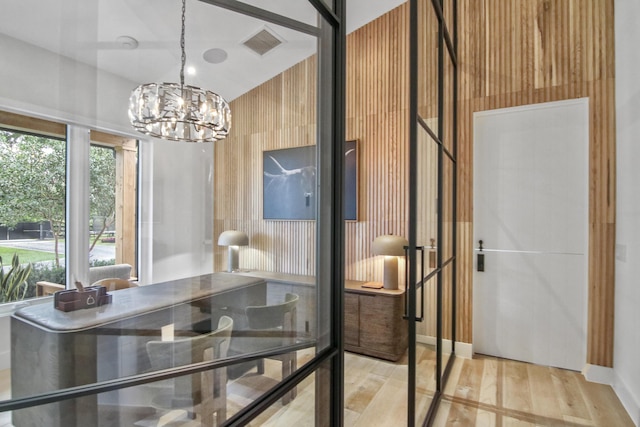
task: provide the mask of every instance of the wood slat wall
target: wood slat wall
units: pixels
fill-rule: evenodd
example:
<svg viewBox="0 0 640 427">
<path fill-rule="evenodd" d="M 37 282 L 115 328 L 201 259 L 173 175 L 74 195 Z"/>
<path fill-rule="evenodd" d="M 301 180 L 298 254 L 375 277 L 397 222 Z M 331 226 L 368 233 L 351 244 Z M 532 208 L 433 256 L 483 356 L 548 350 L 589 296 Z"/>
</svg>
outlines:
<svg viewBox="0 0 640 427">
<path fill-rule="evenodd" d="M 473 200 L 472 188 L 473 112 L 584 97 L 590 100 L 589 244 L 588 363 L 612 367 L 613 355 L 615 208 L 615 141 L 613 0 L 479 0 L 475 1 L 459 1 L 459 54 L 460 62 L 459 85 L 459 194 L 458 203 L 460 264 L 458 280 L 459 290 L 458 336 L 461 341 L 472 342 L 472 302 Z"/>
<path fill-rule="evenodd" d="M 240 248 L 240 268 L 310 275 L 315 274 L 315 221 L 281 221 L 263 220 L 262 196 L 263 180 L 262 152 L 268 150 L 314 145 L 316 140 L 316 61 L 315 56 L 300 63 L 230 103 L 234 120 L 230 136 L 215 145 L 214 240 L 225 229 L 238 229 L 247 233 L 250 241 L 248 247 Z M 216 246 L 214 252 L 214 268 L 218 271 L 226 269 L 226 248 Z"/>
<path fill-rule="evenodd" d="M 372 256 L 370 246 L 375 237 L 382 234 L 407 235 L 408 161 L 408 7 L 402 6 L 349 35 L 347 39 L 347 140 L 357 140 L 359 153 L 358 221 L 346 223 L 346 279 L 382 281 L 382 260 Z M 237 228 L 246 232 L 251 240 L 249 246 L 240 250 L 240 267 L 305 275 L 315 275 L 315 223 L 308 221 L 278 221 L 262 220 L 262 151 L 316 144 L 316 60 L 314 56 L 295 66 L 232 102 L 233 124 L 230 136 L 215 145 L 214 239 L 225 229 Z M 224 271 L 226 260 L 225 248 L 215 246 L 214 269 Z"/>
<path fill-rule="evenodd" d="M 473 168 L 473 112 L 582 97 L 590 97 L 590 175 L 589 324 L 588 363 L 611 366 L 613 358 L 614 244 L 615 232 L 615 146 L 613 0 L 458 0 L 459 15 L 458 236 L 458 341 L 472 342 Z M 408 197 L 408 5 L 403 5 L 347 36 L 347 139 L 359 140 L 359 221 L 346 223 L 346 278 L 361 280 L 380 280 L 383 265 L 370 254 L 370 244 L 377 235 L 389 233 L 407 235 Z M 315 58 L 308 59 L 231 103 L 235 121 L 230 138 L 216 145 L 215 235 L 229 228 L 242 229 L 250 235 L 250 247 L 241 249 L 241 267 L 299 274 L 314 274 L 314 226 L 312 222 L 262 221 L 262 150 L 314 144 L 315 138 Z M 433 101 L 428 84 L 420 87 L 421 115 L 433 121 Z M 422 75 L 433 75 L 433 51 L 426 51 L 420 66 Z M 224 270 L 226 255 L 223 247 L 215 249 L 215 269 Z M 425 35 L 426 47 L 431 36 Z"/>
</svg>

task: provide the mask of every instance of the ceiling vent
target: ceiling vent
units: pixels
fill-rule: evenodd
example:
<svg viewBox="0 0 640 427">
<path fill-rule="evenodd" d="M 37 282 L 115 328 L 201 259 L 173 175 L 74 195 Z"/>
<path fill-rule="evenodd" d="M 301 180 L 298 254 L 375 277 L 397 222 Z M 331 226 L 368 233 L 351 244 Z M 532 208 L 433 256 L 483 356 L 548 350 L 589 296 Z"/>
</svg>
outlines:
<svg viewBox="0 0 640 427">
<path fill-rule="evenodd" d="M 243 44 L 256 53 L 261 56 L 265 55 L 267 53 L 284 42 L 281 39 L 268 29 L 264 28 L 250 38 L 243 42 Z"/>
</svg>

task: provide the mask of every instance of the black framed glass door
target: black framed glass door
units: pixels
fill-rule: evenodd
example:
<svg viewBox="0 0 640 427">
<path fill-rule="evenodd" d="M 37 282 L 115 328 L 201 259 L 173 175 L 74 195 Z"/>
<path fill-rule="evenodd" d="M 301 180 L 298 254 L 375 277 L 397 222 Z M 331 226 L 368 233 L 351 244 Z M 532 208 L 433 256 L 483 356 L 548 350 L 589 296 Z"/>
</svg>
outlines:
<svg viewBox="0 0 640 427">
<path fill-rule="evenodd" d="M 444 386 L 455 356 L 456 270 L 456 145 L 456 81 L 455 26 L 456 0 L 411 0 L 410 5 L 410 48 L 411 52 L 410 77 L 412 91 L 410 101 L 410 178 L 408 272 L 409 294 L 409 414 L 408 425 L 430 425 L 433 421 Z"/>
</svg>

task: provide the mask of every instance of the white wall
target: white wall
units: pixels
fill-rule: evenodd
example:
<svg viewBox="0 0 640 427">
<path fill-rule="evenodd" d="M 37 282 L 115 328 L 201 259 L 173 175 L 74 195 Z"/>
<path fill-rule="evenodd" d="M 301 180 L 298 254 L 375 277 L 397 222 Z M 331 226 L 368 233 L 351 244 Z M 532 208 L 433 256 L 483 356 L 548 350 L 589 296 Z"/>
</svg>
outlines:
<svg viewBox="0 0 640 427">
<path fill-rule="evenodd" d="M 109 73 L 103 72 L 92 66 L 84 64 L 23 42 L 0 33 L 0 58 L 2 58 L 0 69 L 0 109 L 21 113 L 28 115 L 60 121 L 118 133 L 133 134 L 127 114 L 129 96 L 132 90 L 137 84 Z"/>
<path fill-rule="evenodd" d="M 637 47 L 640 36 L 640 27 L 637 22 L 640 17 L 640 1 L 615 1 L 616 67 L 617 196 L 616 269 L 615 332 L 614 363 L 614 388 L 636 425 L 640 425 L 640 237 L 640 194 L 638 190 L 640 181 L 640 81 L 637 76 L 640 71 L 640 52 Z"/>
<path fill-rule="evenodd" d="M 213 144 L 194 144 L 157 140 L 140 142 L 141 179 L 140 228 L 141 237 L 140 246 L 140 276 L 143 284 L 155 283 L 197 275 L 211 273 L 213 268 Z"/>
</svg>

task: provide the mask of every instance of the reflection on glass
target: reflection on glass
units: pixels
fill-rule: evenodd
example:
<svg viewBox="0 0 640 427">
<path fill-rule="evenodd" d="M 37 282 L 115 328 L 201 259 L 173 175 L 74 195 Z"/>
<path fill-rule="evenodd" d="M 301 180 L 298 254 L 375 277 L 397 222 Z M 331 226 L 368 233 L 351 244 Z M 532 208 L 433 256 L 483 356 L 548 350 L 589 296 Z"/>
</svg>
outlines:
<svg viewBox="0 0 640 427">
<path fill-rule="evenodd" d="M 442 320 L 443 324 L 442 359 L 443 374 L 452 351 L 452 342 L 453 310 L 452 312 L 453 304 L 452 292 L 453 280 L 453 264 L 449 264 L 443 269 L 442 276 L 442 310 L 443 316 Z"/>
<path fill-rule="evenodd" d="M 72 400 L 29 408 L 0 414 L 0 422 L 4 425 L 54 425 L 58 426 L 77 425 L 113 427 L 128 426 L 154 426 L 187 425 L 193 427 L 219 425 L 232 417 L 257 398 L 268 392 L 279 383 L 279 368 L 275 362 L 266 361 L 264 374 L 258 382 L 256 375 L 237 378 L 228 378 L 225 367 L 177 377 Z M 315 374 L 304 379 L 295 389 L 296 398 L 285 403 L 281 398 L 250 424 L 258 426 L 277 418 L 279 425 L 294 425 L 314 419 L 315 407 Z M 162 366 L 189 366 L 188 360 L 199 359 L 203 354 L 205 361 L 216 355 L 218 341 L 212 341 L 211 345 L 182 346 L 185 338 L 166 342 L 177 344 L 169 350 L 156 348 Z M 298 351 L 298 359 L 304 363 L 313 356 L 310 350 Z M 2 383 L 8 382 L 7 371 L 1 371 L 0 376 Z M 2 390 L 2 397 L 7 398 L 11 390 Z M 177 363 L 180 358 L 187 363 Z"/>
<path fill-rule="evenodd" d="M 438 180 L 438 145 L 422 127 L 418 125 L 417 169 L 418 173 L 417 187 L 416 192 L 418 205 L 417 214 L 417 244 L 429 249 L 427 257 L 428 264 L 427 269 L 429 272 L 437 267 L 435 260 L 438 242 L 437 228 Z"/>
<path fill-rule="evenodd" d="M 135 387 L 132 396 L 125 390 L 107 393 L 105 399 L 86 398 L 82 408 L 77 408 L 67 401 L 47 406 L 46 414 L 54 425 L 58 420 L 64 424 L 71 418 L 101 417 L 105 410 L 120 418 L 123 410 L 137 412 L 140 418 L 174 416 L 180 411 L 189 416 L 205 411 L 201 416 L 210 416 L 227 417 L 226 409 L 238 411 L 273 388 L 315 355 L 314 343 L 296 329 L 298 296 L 288 292 L 279 303 L 269 303 L 266 299 L 266 284 L 260 279 L 240 277 L 233 281 L 233 290 L 218 294 L 214 289 L 224 287 L 225 273 L 215 275 L 111 292 L 112 302 L 95 310 L 79 310 L 71 320 L 57 316 L 50 304 L 23 309 L 12 327 L 14 346 L 12 355 L 11 396 L 17 398 L 71 387 L 195 365 L 199 363 L 260 354 L 264 357 L 203 373 L 184 376 L 164 381 L 154 386 Z M 29 408 L 13 413 L 15 425 L 41 425 L 32 421 L 40 416 L 40 408 Z M 296 387 L 282 397 L 281 407 L 299 400 L 300 388 Z M 237 395 L 236 407 L 218 405 L 231 395 Z M 69 353 L 82 355 L 81 366 L 67 359 Z M 97 327 L 91 327 L 92 322 L 111 318 L 117 319 Z M 43 329 L 43 321 L 51 330 L 66 330 L 61 335 Z M 262 299 L 262 305 L 248 305 Z M 175 289 L 182 289 L 180 294 L 173 293 Z"/>
<path fill-rule="evenodd" d="M 442 183 L 443 187 L 442 220 L 442 230 L 443 234 L 442 239 L 443 240 L 442 247 L 443 264 L 453 256 L 453 233 L 455 225 L 453 221 L 454 217 L 454 200 L 453 195 L 454 165 L 450 158 L 446 156 L 443 156 L 443 166 Z"/>
<path fill-rule="evenodd" d="M 416 421 L 420 426 L 425 417 L 436 389 L 436 352 L 437 332 L 436 328 L 437 314 L 437 281 L 435 277 L 423 284 L 424 290 L 424 295 L 425 317 L 423 322 L 417 324 L 419 330 L 416 337 Z"/>
<path fill-rule="evenodd" d="M 253 6 L 258 7 L 264 10 L 271 12 L 314 26 L 318 25 L 318 13 L 309 1 L 298 1 L 294 2 L 278 0 L 241 0 L 241 2 Z M 323 1 L 329 5 L 332 1 Z"/>
<path fill-rule="evenodd" d="M 453 88 L 454 88 L 454 79 L 455 69 L 447 48 L 445 44 L 445 52 L 443 56 L 444 64 L 444 74 L 443 78 L 444 82 L 443 111 L 443 135 L 441 135 L 442 142 L 448 151 L 453 155 L 454 133 L 454 110 L 455 104 Z"/>
<path fill-rule="evenodd" d="M 418 114 L 428 125 L 436 135 L 438 132 L 438 86 L 439 82 L 438 73 L 438 22 L 436 14 L 430 0 L 419 0 L 418 5 L 418 54 Z"/>
</svg>

